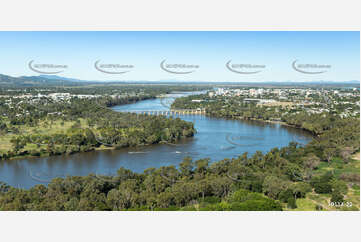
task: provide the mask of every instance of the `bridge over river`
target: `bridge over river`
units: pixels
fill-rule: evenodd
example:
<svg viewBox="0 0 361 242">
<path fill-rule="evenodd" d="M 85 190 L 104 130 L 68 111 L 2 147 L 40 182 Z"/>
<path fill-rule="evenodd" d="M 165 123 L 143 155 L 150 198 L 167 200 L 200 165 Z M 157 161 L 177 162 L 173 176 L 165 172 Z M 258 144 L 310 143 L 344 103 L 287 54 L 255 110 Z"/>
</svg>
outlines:
<svg viewBox="0 0 361 242">
<path fill-rule="evenodd" d="M 194 123 L 194 127 L 197 131 L 193 138 L 179 140 L 176 144 L 164 144 L 114 149 L 106 149 L 101 151 L 87 152 L 82 152 L 71 155 L 63 155 L 47 157 L 29 158 L 25 157 L 20 159 L 0 162 L 0 176 L 2 181 L 10 185 L 22 188 L 29 188 L 38 184 L 47 184 L 52 179 L 56 177 L 77 176 L 85 176 L 91 174 L 114 175 L 120 167 L 137 172 L 142 172 L 146 169 L 172 165 L 176 167 L 189 155 L 194 160 L 210 158 L 210 162 L 237 157 L 245 152 L 251 155 L 258 151 L 267 152 L 275 147 L 280 148 L 286 146 L 292 141 L 304 144 L 313 138 L 308 138 L 309 134 L 297 129 L 276 124 L 268 124 L 259 122 L 232 120 L 210 117 L 205 115 L 205 110 L 199 109 L 179 109 L 171 108 L 172 100 L 149 99 L 130 104 L 116 106 L 111 109 L 118 112 L 138 113 L 145 115 L 166 115 L 180 118 L 186 121 Z M 96 141 L 110 147 L 117 145 L 113 141 L 101 136 L 101 134 L 95 134 Z M 41 143 L 33 140 L 41 145 L 48 145 L 49 142 Z"/>
<path fill-rule="evenodd" d="M 155 115 L 203 115 L 206 113 L 205 109 L 171 109 L 169 110 L 128 110 L 130 111 L 123 110 L 123 112 L 128 112 L 140 114 Z"/>
</svg>

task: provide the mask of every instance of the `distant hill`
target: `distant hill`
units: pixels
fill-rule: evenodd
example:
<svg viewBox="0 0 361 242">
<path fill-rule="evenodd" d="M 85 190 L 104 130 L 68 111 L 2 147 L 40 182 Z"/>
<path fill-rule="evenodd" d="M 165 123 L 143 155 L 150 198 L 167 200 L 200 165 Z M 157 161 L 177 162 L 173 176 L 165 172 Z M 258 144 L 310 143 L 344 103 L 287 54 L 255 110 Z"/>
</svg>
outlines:
<svg viewBox="0 0 361 242">
<path fill-rule="evenodd" d="M 0 75 L 0 84 L 3 84 L 12 83 L 17 81 L 17 78 L 16 78 L 9 76 L 1 74 Z"/>
<path fill-rule="evenodd" d="M 11 77 L 11 76 L 0 74 L 0 87 L 22 87 L 43 86 L 60 86 L 64 84 L 64 85 L 71 86 L 77 85 L 77 82 L 64 79 L 59 77 L 59 79 L 51 79 L 50 77 L 32 76 Z"/>
<path fill-rule="evenodd" d="M 77 79 L 64 77 L 55 75 L 39 75 L 39 77 L 40 77 L 52 80 L 61 80 L 75 82 L 84 82 L 84 80 Z"/>
<path fill-rule="evenodd" d="M 52 75 L 27 76 L 15 77 L 7 76 L 9 75 L 0 74 L 0 87 L 25 87 L 50 86 L 54 87 L 59 86 L 80 86 L 92 84 L 106 85 L 125 84 L 161 84 L 165 85 L 184 84 L 219 86 L 225 85 L 229 86 L 258 87 L 310 87 L 315 86 L 326 87 L 330 86 L 337 87 L 360 87 L 360 81 L 354 80 L 346 82 L 329 81 L 301 82 L 286 81 L 258 82 L 232 82 L 210 81 L 193 81 L 171 80 L 148 81 L 142 80 L 106 81 L 95 81 L 83 80 Z"/>
</svg>

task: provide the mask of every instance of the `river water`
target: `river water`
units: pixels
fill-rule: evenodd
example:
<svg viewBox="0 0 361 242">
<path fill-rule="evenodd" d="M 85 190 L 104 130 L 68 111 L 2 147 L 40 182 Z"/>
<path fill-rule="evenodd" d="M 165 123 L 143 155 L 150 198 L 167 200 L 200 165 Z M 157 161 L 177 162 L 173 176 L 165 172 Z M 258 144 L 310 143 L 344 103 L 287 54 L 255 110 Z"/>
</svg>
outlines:
<svg viewBox="0 0 361 242">
<path fill-rule="evenodd" d="M 119 150 L 107 150 L 40 158 L 30 158 L 7 161 L 0 161 L 0 180 L 16 187 L 28 188 L 37 184 L 47 184 L 53 177 L 64 177 L 68 175 L 81 176 L 91 174 L 113 175 L 121 166 L 136 172 L 141 172 L 147 168 L 173 165 L 177 166 L 187 155 L 194 159 L 209 158 L 213 161 L 236 157 L 245 152 L 252 154 L 258 150 L 265 153 L 275 147 L 285 147 L 292 141 L 304 144 L 311 140 L 311 136 L 301 130 L 276 124 L 265 123 L 256 121 L 242 121 L 213 118 L 202 115 L 177 115 L 180 119 L 193 122 L 197 131 L 194 137 L 185 139 L 174 145 L 168 144 L 163 144 L 134 148 L 126 148 Z M 151 110 L 169 110 L 169 106 L 174 98 L 188 94 L 173 94 L 166 98 L 141 101 L 137 103 L 112 107 L 113 111 L 124 112 L 137 112 Z"/>
</svg>

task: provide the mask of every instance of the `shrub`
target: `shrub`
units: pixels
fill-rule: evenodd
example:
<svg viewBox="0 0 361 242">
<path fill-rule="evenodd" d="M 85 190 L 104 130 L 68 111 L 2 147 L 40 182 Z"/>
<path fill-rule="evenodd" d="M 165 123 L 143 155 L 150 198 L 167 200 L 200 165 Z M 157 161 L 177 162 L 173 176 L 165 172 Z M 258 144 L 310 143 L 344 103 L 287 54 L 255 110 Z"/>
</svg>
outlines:
<svg viewBox="0 0 361 242">
<path fill-rule="evenodd" d="M 288 199 L 288 203 L 287 204 L 288 208 L 294 209 L 297 208 L 296 201 L 297 200 L 292 197 Z"/>
<path fill-rule="evenodd" d="M 322 211 L 323 209 L 324 208 L 320 205 L 316 205 L 315 208 L 317 211 Z"/>
<path fill-rule="evenodd" d="M 212 196 L 207 196 L 209 197 L 205 197 L 203 201 L 205 203 L 209 203 L 211 204 L 218 203 L 222 200 L 218 197 Z"/>
<path fill-rule="evenodd" d="M 336 191 L 332 193 L 331 202 L 335 202 L 340 203 L 344 201 L 343 199 L 344 197 L 342 194 Z"/>
<path fill-rule="evenodd" d="M 332 192 L 332 188 L 331 184 L 324 182 L 319 182 L 314 185 L 315 191 L 316 193 L 323 194 L 330 193 Z"/>
<path fill-rule="evenodd" d="M 279 196 L 279 199 L 283 202 L 288 202 L 290 198 L 293 198 L 293 191 L 291 189 L 287 189 L 287 190 L 281 192 Z"/>
<path fill-rule="evenodd" d="M 240 203 L 232 203 L 230 207 L 232 211 L 282 211 L 282 207 L 280 203 L 274 200 L 267 198 L 263 199 L 265 200 L 248 200 L 244 202 Z"/>
</svg>

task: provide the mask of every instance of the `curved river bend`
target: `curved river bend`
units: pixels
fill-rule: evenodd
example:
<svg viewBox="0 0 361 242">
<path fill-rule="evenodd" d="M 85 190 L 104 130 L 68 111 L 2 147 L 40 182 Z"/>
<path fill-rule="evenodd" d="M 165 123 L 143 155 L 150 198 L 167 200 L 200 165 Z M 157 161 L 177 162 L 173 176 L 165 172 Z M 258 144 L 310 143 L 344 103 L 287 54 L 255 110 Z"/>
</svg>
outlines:
<svg viewBox="0 0 361 242">
<path fill-rule="evenodd" d="M 106 175 L 114 174 L 121 166 L 136 172 L 141 172 L 147 168 L 173 165 L 177 166 L 186 156 L 191 156 L 194 160 L 202 158 L 209 158 L 213 161 L 236 157 L 245 152 L 251 154 L 258 150 L 265 153 L 275 147 L 285 147 L 292 141 L 304 144 L 311 140 L 311 136 L 300 130 L 276 124 L 272 124 L 255 121 L 245 121 L 229 120 L 213 118 L 202 115 L 178 115 L 181 119 L 193 122 L 197 131 L 193 138 L 188 138 L 174 145 L 163 144 L 134 148 L 126 148 L 119 150 L 107 150 L 58 156 L 39 158 L 30 158 L 7 161 L 0 161 L 0 180 L 16 187 L 29 188 L 37 184 L 47 184 L 53 177 L 64 177 L 68 175 L 84 176 L 92 173 Z M 137 103 L 112 107 L 114 111 L 122 112 L 133 112 L 151 110 L 169 110 L 168 106 L 175 97 L 188 94 L 174 94 L 167 98 L 141 101 Z"/>
</svg>

